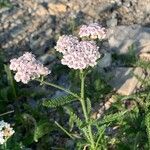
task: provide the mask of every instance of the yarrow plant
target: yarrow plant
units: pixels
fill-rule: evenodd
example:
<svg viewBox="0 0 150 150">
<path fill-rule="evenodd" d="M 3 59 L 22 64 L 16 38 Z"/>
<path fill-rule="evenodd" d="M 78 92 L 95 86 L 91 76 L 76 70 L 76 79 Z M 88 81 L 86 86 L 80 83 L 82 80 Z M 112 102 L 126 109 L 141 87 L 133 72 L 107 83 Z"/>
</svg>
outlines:
<svg viewBox="0 0 150 150">
<path fill-rule="evenodd" d="M 67 65 L 70 68 L 77 69 L 82 70 L 80 69 L 85 69 L 89 67 L 93 67 L 97 64 L 96 61 L 100 58 L 101 54 L 99 52 L 99 48 L 96 43 L 95 41 L 89 40 L 85 41 L 80 41 L 77 37 L 70 35 L 63 35 L 58 39 L 56 47 L 55 46 L 56 51 L 61 52 L 63 55 L 61 62 L 63 65 Z M 105 29 L 100 26 L 96 23 L 95 24 L 91 24 L 88 26 L 84 25 L 80 28 L 79 35 L 81 37 L 88 37 L 92 39 L 101 39 L 105 38 L 106 32 L 105 34 Z"/>
<path fill-rule="evenodd" d="M 67 36 L 69 35 L 64 35 L 60 37 L 59 38 L 57 42 L 57 44 L 55 48 L 57 51 L 62 53 L 65 54 L 69 52 L 72 52 L 73 48 L 74 50 L 79 41 L 77 37 L 71 35 Z"/>
<path fill-rule="evenodd" d="M 32 53 L 26 52 L 25 54 L 17 59 L 12 59 L 10 62 L 10 70 L 12 70 L 16 72 L 15 76 L 14 77 L 17 82 L 21 82 L 20 81 L 24 83 L 25 84 L 26 84 L 31 80 L 36 79 L 34 78 L 39 78 L 41 76 L 45 76 L 49 74 L 50 72 L 51 71 L 47 69 L 49 68 L 44 67 L 40 62 L 36 60 L 34 55 Z"/>
<path fill-rule="evenodd" d="M 92 23 L 88 25 L 84 25 L 80 28 L 79 35 L 81 38 L 84 37 L 88 37 L 92 39 L 96 39 L 99 38 L 97 39 L 102 40 L 106 38 L 106 29 L 98 24 L 99 23 Z"/>
<path fill-rule="evenodd" d="M 77 69 L 81 70 L 82 69 L 88 68 L 90 66 L 92 67 L 96 65 L 96 60 L 100 58 L 100 54 L 98 50 L 99 48 L 94 41 L 80 41 L 82 42 L 78 42 L 75 47 L 71 49 L 73 50 L 69 52 L 64 55 L 61 61 L 63 65 L 67 65 L 70 68 Z"/>
<path fill-rule="evenodd" d="M 90 116 L 89 111 L 87 107 L 91 103 L 89 99 L 87 103 L 87 101 L 84 88 L 85 88 L 86 69 L 94 67 L 97 63 L 98 59 L 101 57 L 101 53 L 99 52 L 99 48 L 96 42 L 92 40 L 94 39 L 98 39 L 102 40 L 106 37 L 105 28 L 102 27 L 96 23 L 87 26 L 85 25 L 80 28 L 79 34 L 79 38 L 75 36 L 71 35 L 64 35 L 59 38 L 56 45 L 55 49 L 62 54 L 61 64 L 66 65 L 69 67 L 80 72 L 80 79 L 81 83 L 80 94 L 77 94 L 69 90 L 52 83 L 47 82 L 43 80 L 42 76 L 47 76 L 50 72 L 47 68 L 43 66 L 40 62 L 36 60 L 34 55 L 28 52 L 26 53 L 22 56 L 17 59 L 12 59 L 10 62 L 10 69 L 16 72 L 15 76 L 14 77 L 17 82 L 21 81 L 22 82 L 26 84 L 31 80 L 35 80 L 40 82 L 43 84 L 51 86 L 64 91 L 79 101 L 81 104 L 82 109 L 85 120 L 82 121 L 87 124 L 86 126 L 81 128 L 81 123 L 76 115 L 74 115 L 74 121 L 77 121 L 78 127 L 81 132 L 81 134 L 87 142 L 88 144 L 83 146 L 85 147 L 89 147 L 89 149 L 94 150 L 99 150 L 100 145 L 99 144 L 100 137 L 99 136 L 95 138 L 94 135 L 95 133 L 93 132 L 92 125 L 90 125 Z M 75 139 L 76 138 L 72 135 L 60 125 L 56 121 L 56 125 L 62 129 L 67 135 L 73 139 Z M 68 98 L 63 100 L 65 101 L 59 103 L 57 100 L 58 105 L 61 105 L 69 102 Z M 82 39 L 82 37 L 88 37 L 88 40 Z M 49 103 L 48 101 L 48 106 L 52 105 L 51 104 L 51 100 Z M 45 107 L 46 105 L 46 101 L 45 103 Z"/>
<path fill-rule="evenodd" d="M 0 121 L 0 144 L 2 144 L 6 143 L 6 142 L 15 132 L 11 126 L 10 128 L 10 124 L 6 122 L 5 123 L 2 119 L 2 121 Z"/>
</svg>

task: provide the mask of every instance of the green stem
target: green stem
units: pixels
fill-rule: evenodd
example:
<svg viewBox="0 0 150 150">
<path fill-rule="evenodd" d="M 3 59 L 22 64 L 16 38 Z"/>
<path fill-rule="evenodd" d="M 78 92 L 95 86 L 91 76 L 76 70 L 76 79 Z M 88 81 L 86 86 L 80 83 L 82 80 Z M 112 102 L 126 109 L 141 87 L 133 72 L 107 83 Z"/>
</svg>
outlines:
<svg viewBox="0 0 150 150">
<path fill-rule="evenodd" d="M 81 77 L 81 101 L 80 99 L 82 107 L 84 115 L 86 122 L 88 122 L 88 116 L 87 112 L 86 107 L 84 96 L 84 85 L 85 83 L 84 82 L 85 80 L 83 71 L 81 69 L 80 73 Z"/>
<path fill-rule="evenodd" d="M 41 79 L 36 79 L 36 81 L 38 81 L 42 83 L 43 84 L 54 87 L 60 90 L 64 91 L 69 94 L 80 100 L 81 98 L 75 93 L 71 92 L 71 91 L 64 88 L 55 84 L 44 81 L 39 80 Z"/>
<path fill-rule="evenodd" d="M 2 146 L 2 148 L 3 150 L 7 150 L 7 145 L 6 140 L 5 142 Z"/>
<path fill-rule="evenodd" d="M 89 119 L 86 107 L 84 93 L 85 93 L 84 88 L 85 82 L 85 78 L 83 70 L 80 70 L 81 85 L 81 99 L 80 100 L 83 111 L 83 113 L 87 124 L 89 121 Z M 91 142 L 91 146 L 93 150 L 96 150 L 94 149 L 95 145 L 95 144 L 92 132 L 91 125 L 88 125 L 88 129 L 89 135 Z"/>
<path fill-rule="evenodd" d="M 55 124 L 63 131 L 72 139 L 74 140 L 74 137 L 65 129 L 56 121 L 55 120 Z"/>
<path fill-rule="evenodd" d="M 83 112 L 86 122 L 87 124 L 89 121 L 89 119 L 86 107 L 84 95 L 84 86 L 85 82 L 84 84 L 85 79 L 83 70 L 80 71 L 81 81 L 81 97 L 80 97 L 75 93 L 71 92 L 71 91 L 64 88 L 55 84 L 44 81 L 40 79 L 36 79 L 36 81 L 41 82 L 39 83 L 44 84 L 50 86 L 51 86 L 60 90 L 64 91 L 69 94 L 73 96 L 79 100 L 80 100 Z M 92 149 L 94 150 L 95 145 L 94 139 L 92 133 L 91 125 L 88 125 L 88 133 L 84 132 L 86 133 L 85 134 L 88 138 L 88 134 L 89 134 Z M 73 136 L 60 125 L 56 122 L 55 122 L 57 126 L 63 130 L 67 135 L 73 139 L 74 139 Z"/>
</svg>

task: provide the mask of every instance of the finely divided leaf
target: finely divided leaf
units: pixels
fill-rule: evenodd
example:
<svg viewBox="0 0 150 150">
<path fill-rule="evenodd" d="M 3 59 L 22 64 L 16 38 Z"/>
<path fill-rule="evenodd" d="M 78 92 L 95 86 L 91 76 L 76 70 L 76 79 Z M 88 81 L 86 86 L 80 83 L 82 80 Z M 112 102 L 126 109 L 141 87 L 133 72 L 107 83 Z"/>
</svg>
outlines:
<svg viewBox="0 0 150 150">
<path fill-rule="evenodd" d="M 43 106 L 54 108 L 57 107 L 62 106 L 66 104 L 70 103 L 78 99 L 76 99 L 76 98 L 71 95 L 65 95 L 67 96 L 62 96 L 57 98 L 53 98 L 48 100 L 44 100 L 43 102 Z"/>
</svg>

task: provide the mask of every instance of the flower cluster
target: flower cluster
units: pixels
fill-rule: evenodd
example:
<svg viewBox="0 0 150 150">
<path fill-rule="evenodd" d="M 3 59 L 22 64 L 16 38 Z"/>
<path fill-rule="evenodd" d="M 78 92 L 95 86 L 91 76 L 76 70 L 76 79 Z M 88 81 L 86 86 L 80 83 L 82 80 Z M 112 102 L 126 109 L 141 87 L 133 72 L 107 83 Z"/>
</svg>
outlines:
<svg viewBox="0 0 150 150">
<path fill-rule="evenodd" d="M 17 59 L 12 59 L 10 62 L 10 70 L 16 71 L 16 73 L 14 77 L 17 82 L 21 82 L 20 81 L 24 83 L 25 84 L 26 84 L 31 80 L 36 79 L 34 78 L 39 78 L 41 76 L 45 76 L 49 74 L 51 72 L 47 69 L 49 68 L 44 67 L 40 62 L 36 60 L 34 55 L 32 53 L 26 52 L 25 54 Z"/>
<path fill-rule="evenodd" d="M 57 42 L 57 44 L 55 48 L 56 50 L 64 54 L 65 54 L 70 51 L 72 51 L 72 48 L 73 50 L 78 42 L 79 42 L 77 37 L 71 35 L 67 36 L 68 35 L 64 35 L 60 37 L 59 38 Z"/>
<path fill-rule="evenodd" d="M 0 144 L 4 144 L 7 140 L 9 138 L 13 135 L 15 131 L 13 130 L 14 129 L 9 126 L 11 125 L 7 123 L 2 120 L 1 122 L 0 120 Z"/>
<path fill-rule="evenodd" d="M 101 40 L 106 38 L 106 29 L 98 24 L 96 23 L 92 23 L 87 26 L 88 25 L 82 25 L 79 31 L 79 36 L 82 37 L 88 37 L 92 39 L 97 39 L 97 37 L 100 41 Z"/>
<path fill-rule="evenodd" d="M 98 50 L 99 48 L 94 41 L 82 41 L 77 43 L 73 50 L 69 52 L 64 55 L 61 61 L 63 65 L 67 65 L 69 68 L 78 69 L 84 69 L 89 67 L 90 66 L 92 67 L 96 65 L 96 61 L 99 57 L 100 59 L 100 54 Z"/>
<path fill-rule="evenodd" d="M 58 39 L 56 47 L 55 47 L 57 51 L 61 52 L 63 55 L 61 62 L 63 65 L 67 65 L 69 68 L 78 69 L 85 69 L 89 67 L 93 67 L 97 64 L 96 60 L 100 58 L 99 48 L 94 41 L 78 41 L 80 40 L 76 37 L 71 35 L 63 35 Z M 100 26 L 96 23 L 93 23 L 89 25 L 84 25 L 80 28 L 79 35 L 81 37 L 88 37 L 92 39 L 104 39 L 106 36 L 105 28 L 104 28 Z"/>
</svg>

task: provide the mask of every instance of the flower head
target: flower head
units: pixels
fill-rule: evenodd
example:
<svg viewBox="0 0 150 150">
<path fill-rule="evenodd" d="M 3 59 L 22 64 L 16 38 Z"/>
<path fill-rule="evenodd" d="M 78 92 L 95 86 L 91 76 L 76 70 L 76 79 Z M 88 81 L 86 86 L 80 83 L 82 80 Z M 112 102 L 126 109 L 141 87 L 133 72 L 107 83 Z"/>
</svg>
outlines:
<svg viewBox="0 0 150 150">
<path fill-rule="evenodd" d="M 98 24 L 96 23 L 92 23 L 88 25 L 82 25 L 79 31 L 79 36 L 82 37 L 88 37 L 92 39 L 97 39 L 97 38 L 101 40 L 104 39 L 105 39 L 106 35 L 106 29 Z"/>
<path fill-rule="evenodd" d="M 15 132 L 13 129 L 13 128 L 10 127 L 10 124 L 7 123 L 2 120 L 1 122 L 0 120 L 0 144 L 4 144 L 7 140 L 7 139 L 11 137 Z"/>
<path fill-rule="evenodd" d="M 97 64 L 96 62 L 99 57 L 100 59 L 100 54 L 98 50 L 99 48 L 94 41 L 82 41 L 78 43 L 73 51 L 64 55 L 61 61 L 63 65 L 67 65 L 69 68 L 78 69 L 84 69 L 89 67 L 90 66 L 92 67 L 96 65 Z"/>
<path fill-rule="evenodd" d="M 55 47 L 57 51 L 58 51 L 64 54 L 70 51 L 72 51 L 73 48 L 74 50 L 74 48 L 78 42 L 79 42 L 77 37 L 70 35 L 64 35 L 60 37 L 58 38 L 60 39 L 58 39 L 56 47 Z"/>
<path fill-rule="evenodd" d="M 31 80 L 36 79 L 34 78 L 38 78 L 42 75 L 45 76 L 49 74 L 51 72 L 47 69 L 49 68 L 44 67 L 40 62 L 36 60 L 34 55 L 32 53 L 26 52 L 25 54 L 17 59 L 16 58 L 11 60 L 10 61 L 10 70 L 16 71 L 16 73 L 14 77 L 17 82 L 21 82 L 20 81 L 24 83 L 25 84 L 26 84 Z"/>
</svg>

